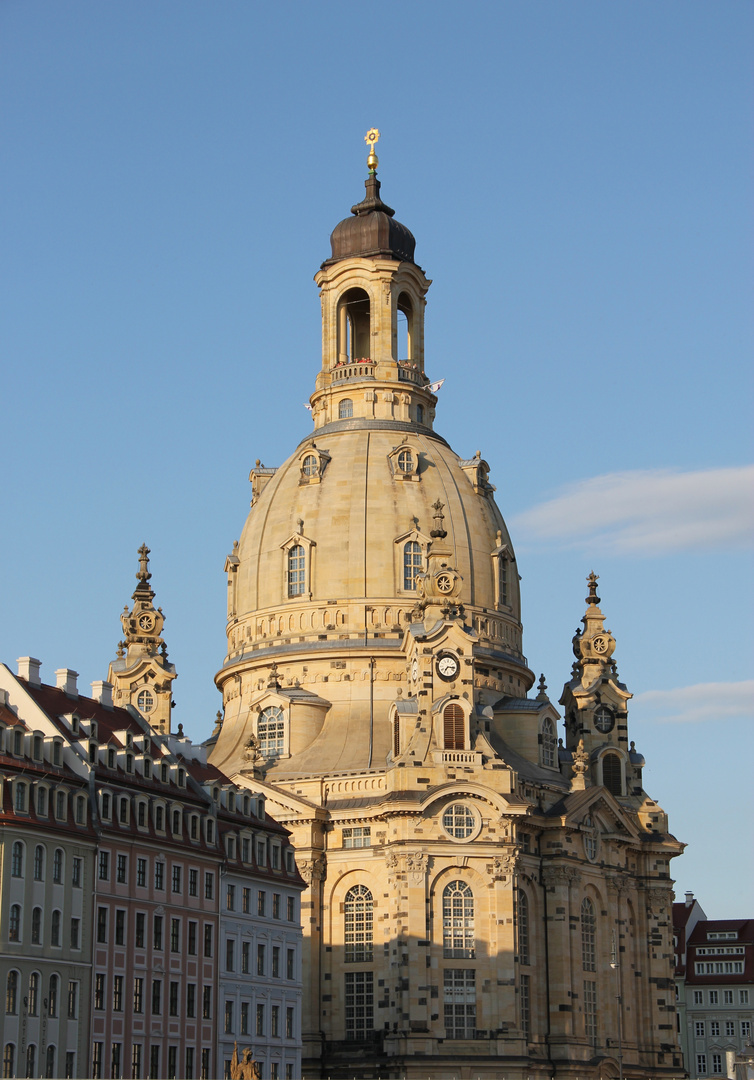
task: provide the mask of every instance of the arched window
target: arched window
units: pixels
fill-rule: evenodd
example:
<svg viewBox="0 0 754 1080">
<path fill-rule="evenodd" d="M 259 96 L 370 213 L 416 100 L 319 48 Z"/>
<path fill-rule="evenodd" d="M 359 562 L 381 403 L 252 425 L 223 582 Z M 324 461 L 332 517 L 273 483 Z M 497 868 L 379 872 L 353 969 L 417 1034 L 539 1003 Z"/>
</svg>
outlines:
<svg viewBox="0 0 754 1080">
<path fill-rule="evenodd" d="M 124 824 L 128 823 L 129 800 L 124 797 L 119 800 L 119 813 L 118 815 L 120 823 Z"/>
<path fill-rule="evenodd" d="M 55 1065 L 55 1051 L 56 1049 L 54 1045 L 48 1045 L 46 1052 L 45 1077 L 48 1078 L 53 1078 L 56 1076 Z"/>
<path fill-rule="evenodd" d="M 556 763 L 556 753 L 557 741 L 554 726 L 550 719 L 546 718 L 542 723 L 541 736 L 541 753 L 542 765 L 549 767 L 554 767 Z"/>
<path fill-rule="evenodd" d="M 339 419 L 344 419 L 353 417 L 353 403 L 352 399 L 346 399 L 341 400 L 338 407 L 338 415 Z"/>
<path fill-rule="evenodd" d="M 56 848 L 54 852 L 53 861 L 53 883 L 62 883 L 63 875 L 64 855 L 62 849 Z"/>
<path fill-rule="evenodd" d="M 443 713 L 444 748 L 450 750 L 465 750 L 465 719 L 462 707 L 454 702 L 446 706 Z"/>
<path fill-rule="evenodd" d="M 364 289 L 356 287 L 350 289 L 340 298 L 338 306 L 338 361 L 342 363 L 352 361 L 370 359 L 371 343 L 370 302 L 368 293 Z"/>
<path fill-rule="evenodd" d="M 41 944 L 42 924 L 42 909 L 39 907 L 34 907 L 32 912 L 31 933 L 31 944 Z"/>
<path fill-rule="evenodd" d="M 508 560 L 503 556 L 498 557 L 498 574 L 499 602 L 501 606 L 509 606 L 508 573 Z"/>
<path fill-rule="evenodd" d="M 62 791 L 58 791 L 56 794 L 56 816 L 58 820 L 62 820 L 67 816 L 66 793 Z"/>
<path fill-rule="evenodd" d="M 345 962 L 371 962 L 373 958 L 373 913 L 374 903 L 371 891 L 363 885 L 357 885 L 348 890 L 344 904 L 345 934 Z"/>
<path fill-rule="evenodd" d="M 39 974 L 34 972 L 30 975 L 29 984 L 28 1007 L 29 1015 L 34 1016 L 38 1015 L 39 995 Z"/>
<path fill-rule="evenodd" d="M 603 784 L 610 793 L 617 796 L 622 795 L 622 777 L 621 762 L 619 756 L 614 753 L 606 753 L 602 758 L 602 774 Z"/>
<path fill-rule="evenodd" d="M 11 942 L 20 942 L 21 908 L 17 903 L 11 906 L 9 914 L 9 925 L 8 940 Z"/>
<path fill-rule="evenodd" d="M 416 578 L 422 569 L 422 554 L 420 544 L 416 541 L 408 541 L 404 546 L 404 557 L 403 561 L 404 577 L 403 589 L 412 591 L 416 591 Z"/>
<path fill-rule="evenodd" d="M 522 891 L 518 891 L 518 946 L 519 964 L 526 965 L 530 964 L 529 939 L 529 904 L 527 895 Z"/>
<path fill-rule="evenodd" d="M 37 789 L 37 814 L 39 817 L 43 817 L 47 816 L 47 788 L 39 786 Z"/>
<path fill-rule="evenodd" d="M 15 791 L 15 807 L 16 811 L 25 812 L 27 804 L 26 799 L 27 787 L 25 783 L 17 783 Z"/>
<path fill-rule="evenodd" d="M 410 296 L 404 292 L 399 295 L 397 302 L 397 333 L 398 339 L 397 348 L 399 360 L 414 360 L 414 319 L 413 306 Z"/>
<path fill-rule="evenodd" d="M 61 914 L 60 910 L 56 909 L 52 911 L 51 920 L 51 925 L 50 942 L 51 946 L 60 946 L 60 932 Z"/>
<path fill-rule="evenodd" d="M 36 1075 L 36 1045 L 32 1043 L 28 1045 L 26 1055 L 26 1067 L 25 1078 L 34 1078 Z"/>
<path fill-rule="evenodd" d="M 276 757 L 285 752 L 285 723 L 283 711 L 279 706 L 267 707 L 260 715 L 257 728 L 257 735 L 261 754 L 267 757 Z"/>
<path fill-rule="evenodd" d="M 583 971 L 596 971 L 596 919 L 594 905 L 588 897 L 582 900 L 581 911 L 582 957 Z"/>
<path fill-rule="evenodd" d="M 305 477 L 313 477 L 318 475 L 318 462 L 316 456 L 311 454 L 305 456 L 302 465 L 302 470 Z"/>
<path fill-rule="evenodd" d="M 15 1076 L 15 1046 L 11 1043 L 7 1043 L 4 1048 L 3 1061 L 3 1078 L 9 1078 Z"/>
<path fill-rule="evenodd" d="M 416 404 L 416 421 L 419 425 L 424 423 L 424 407 L 420 404 Z"/>
<path fill-rule="evenodd" d="M 164 831 L 164 808 L 158 805 L 155 809 L 155 829 L 159 831 Z"/>
<path fill-rule="evenodd" d="M 17 1011 L 18 972 L 13 970 L 8 973 L 6 985 L 6 995 L 5 1010 L 8 1015 L 15 1015 Z"/>
<path fill-rule="evenodd" d="M 445 958 L 474 958 L 474 899 L 470 886 L 459 880 L 454 880 L 445 887 L 442 900 L 443 920 L 443 953 Z"/>
<path fill-rule="evenodd" d="M 591 861 L 596 860 L 597 850 L 597 835 L 593 820 L 590 816 L 586 816 L 583 822 L 584 836 L 583 840 L 586 857 Z"/>
<path fill-rule="evenodd" d="M 414 460 L 411 451 L 407 450 L 401 450 L 398 455 L 397 462 L 398 468 L 401 472 L 406 473 L 412 472 L 414 468 Z"/>
<path fill-rule="evenodd" d="M 20 840 L 13 843 L 12 854 L 12 867 L 11 871 L 13 877 L 23 877 L 24 845 Z"/>
<path fill-rule="evenodd" d="M 58 996 L 59 978 L 57 974 L 52 974 L 49 979 L 48 1002 L 48 1012 L 50 1017 L 56 1017 L 58 1010 Z"/>
<path fill-rule="evenodd" d="M 287 592 L 289 597 L 303 595 L 305 591 L 305 552 L 303 546 L 299 545 L 295 545 L 289 549 L 287 559 Z"/>
<path fill-rule="evenodd" d="M 400 716 L 396 713 L 393 720 L 393 757 L 396 758 L 400 755 Z"/>
<path fill-rule="evenodd" d="M 41 881 L 44 879 L 44 847 L 40 845 L 35 846 L 34 865 L 34 880 Z"/>
<path fill-rule="evenodd" d="M 86 824 L 86 797 L 82 795 L 77 797 L 76 802 L 76 824 Z"/>
</svg>

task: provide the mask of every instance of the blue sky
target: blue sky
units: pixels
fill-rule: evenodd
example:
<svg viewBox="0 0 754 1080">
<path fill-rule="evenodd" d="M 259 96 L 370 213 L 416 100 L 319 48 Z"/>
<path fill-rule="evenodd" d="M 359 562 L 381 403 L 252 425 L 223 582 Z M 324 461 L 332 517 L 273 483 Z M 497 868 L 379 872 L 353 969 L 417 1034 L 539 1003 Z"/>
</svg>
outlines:
<svg viewBox="0 0 754 1080">
<path fill-rule="evenodd" d="M 75 667 L 84 686 L 105 676 L 120 635 L 119 614 L 133 590 L 137 546 L 146 539 L 171 658 L 178 668 L 175 717 L 195 739 L 207 736 L 220 701 L 212 681 L 224 655 L 224 558 L 246 519 L 251 463 L 279 464 L 311 427 L 305 409 L 320 356 L 319 304 L 312 276 L 329 252 L 329 233 L 363 192 L 366 129 L 378 125 L 382 195 L 417 237 L 417 260 L 433 280 L 427 307 L 427 370 L 444 379 L 436 426 L 463 457 L 482 449 L 517 551 L 522 581 L 525 652 L 556 700 L 571 668 L 570 639 L 584 609 L 586 573 L 595 569 L 621 676 L 633 693 L 630 733 L 647 760 L 645 786 L 670 814 L 672 831 L 690 847 L 675 865 L 678 892 L 693 889 L 710 917 L 745 916 L 753 890 L 750 844 L 753 698 L 752 601 L 752 5 L 743 2 L 383 3 L 378 10 L 338 2 L 281 4 L 6 0 L 0 7 L 0 275 L 0 356 L 3 411 L 1 659 L 36 655 L 49 682 L 59 666 Z"/>
</svg>

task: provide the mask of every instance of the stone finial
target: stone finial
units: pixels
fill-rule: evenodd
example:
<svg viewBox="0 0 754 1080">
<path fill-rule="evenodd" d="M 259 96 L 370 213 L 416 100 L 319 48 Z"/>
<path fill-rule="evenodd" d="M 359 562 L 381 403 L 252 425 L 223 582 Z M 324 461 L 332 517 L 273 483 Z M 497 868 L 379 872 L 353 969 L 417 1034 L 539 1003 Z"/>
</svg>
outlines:
<svg viewBox="0 0 754 1080">
<path fill-rule="evenodd" d="M 589 765 L 589 756 L 584 747 L 584 738 L 580 739 L 577 747 L 572 754 L 572 774 L 571 786 L 572 790 L 584 790 L 587 785 L 587 776 Z"/>
<path fill-rule="evenodd" d="M 301 517 L 297 521 L 297 530 L 298 534 L 303 536 L 304 526 L 304 521 Z"/>
<path fill-rule="evenodd" d="M 434 527 L 430 532 L 430 537 L 444 539 L 447 535 L 447 530 L 444 529 L 444 515 L 442 512 L 445 506 L 439 499 L 433 504 L 432 508 L 434 511 L 433 519 Z"/>
<path fill-rule="evenodd" d="M 121 660 L 125 655 L 126 643 L 122 640 L 118 642 L 116 653 L 116 657 Z"/>
<path fill-rule="evenodd" d="M 177 737 L 182 738 L 184 737 L 183 726 L 180 722 L 177 726 Z"/>
<path fill-rule="evenodd" d="M 589 594 L 585 601 L 589 605 L 597 605 L 600 603 L 600 599 L 597 593 L 597 582 L 600 578 L 592 570 L 587 579 L 589 590 Z"/>
<path fill-rule="evenodd" d="M 549 701 L 549 698 L 546 692 L 547 690 L 544 674 L 541 674 L 538 683 L 538 689 L 537 700 L 544 701 Z"/>
<path fill-rule="evenodd" d="M 139 560 L 139 570 L 136 575 L 137 579 L 141 582 L 147 582 L 151 579 L 151 574 L 148 569 L 150 550 L 144 542 L 138 550 Z"/>
<path fill-rule="evenodd" d="M 268 678 L 267 685 L 268 689 L 276 690 L 280 688 L 280 684 L 277 663 L 273 661 L 270 670 L 270 674 Z"/>
</svg>

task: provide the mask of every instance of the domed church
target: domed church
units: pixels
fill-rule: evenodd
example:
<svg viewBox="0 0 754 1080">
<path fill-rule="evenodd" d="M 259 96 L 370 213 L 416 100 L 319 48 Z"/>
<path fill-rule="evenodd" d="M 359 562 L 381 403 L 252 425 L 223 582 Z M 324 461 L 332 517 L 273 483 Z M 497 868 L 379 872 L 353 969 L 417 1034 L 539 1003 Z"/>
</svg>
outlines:
<svg viewBox="0 0 754 1080">
<path fill-rule="evenodd" d="M 228 600 L 227 655 L 216 679 L 225 707 L 210 741 L 212 762 L 238 782 L 265 794 L 270 814 L 290 828 L 307 889 L 302 904 L 305 939 L 304 1075 L 311 1077 L 595 1077 L 681 1077 L 673 988 L 670 860 L 684 848 L 669 832 L 665 813 L 641 786 L 644 760 L 628 737 L 628 691 L 617 675 L 614 638 L 606 627 L 592 573 L 582 627 L 573 640 L 575 661 L 561 697 L 565 730 L 558 740 L 559 714 L 524 657 L 517 559 L 482 453 L 460 458 L 435 428 L 438 386 L 424 347 L 425 304 L 430 281 L 415 260 L 415 239 L 381 197 L 372 129 L 365 196 L 331 234 L 331 253 L 315 276 L 322 311 L 322 360 L 310 401 L 313 428 L 280 467 L 253 466 L 251 512 L 226 562 Z"/>
</svg>

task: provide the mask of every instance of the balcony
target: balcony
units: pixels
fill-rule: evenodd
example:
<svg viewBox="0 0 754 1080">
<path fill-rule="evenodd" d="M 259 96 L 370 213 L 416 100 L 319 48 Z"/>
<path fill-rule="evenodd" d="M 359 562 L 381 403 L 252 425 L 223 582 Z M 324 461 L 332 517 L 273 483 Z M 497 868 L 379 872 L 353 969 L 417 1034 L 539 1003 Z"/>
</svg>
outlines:
<svg viewBox="0 0 754 1080">
<path fill-rule="evenodd" d="M 374 379 L 375 364 L 370 359 L 358 359 L 353 361 L 336 366 L 333 370 L 332 377 L 332 384 L 335 385 L 347 381 L 355 379 Z"/>
<path fill-rule="evenodd" d="M 425 380 L 419 369 L 412 366 L 410 361 L 398 361 L 398 372 L 399 380 L 421 386 L 425 385 Z"/>
</svg>

